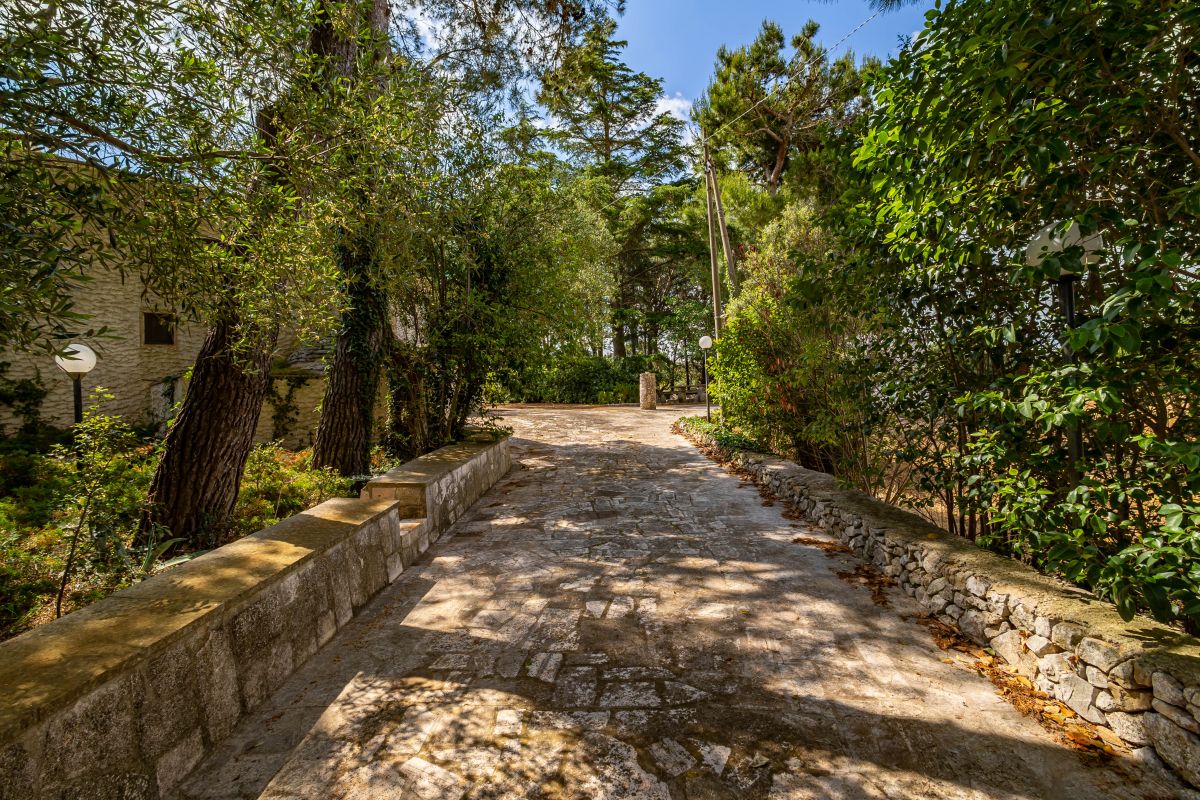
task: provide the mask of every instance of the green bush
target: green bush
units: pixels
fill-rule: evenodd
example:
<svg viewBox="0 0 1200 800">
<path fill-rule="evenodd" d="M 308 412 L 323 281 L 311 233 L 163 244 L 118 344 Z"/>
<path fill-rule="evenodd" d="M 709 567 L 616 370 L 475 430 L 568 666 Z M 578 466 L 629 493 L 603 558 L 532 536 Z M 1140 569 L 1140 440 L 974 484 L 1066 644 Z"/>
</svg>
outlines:
<svg viewBox="0 0 1200 800">
<path fill-rule="evenodd" d="M 879 75 L 867 131 L 855 156 L 865 198 L 859 209 L 860 267 L 876 275 L 875 305 L 886 311 L 892 331 L 871 343 L 882 355 L 878 389 L 907 425 L 927 432 L 910 443 L 924 483 L 966 524 L 957 531 L 1092 590 L 1130 619 L 1140 609 L 1200 631 L 1200 303 L 1200 238 L 1200 143 L 1193 123 L 1200 98 L 1200 5 L 1116 0 L 1029 5 L 1021 0 L 959 0 L 929 12 L 925 29 Z M 1069 326 L 1056 295 L 1065 286 L 1073 287 L 1075 319 Z"/>
<path fill-rule="evenodd" d="M 638 402 L 640 374 L 652 368 L 651 358 L 635 356 L 619 359 L 575 353 L 565 353 L 554 356 L 546 363 L 520 373 L 513 378 L 509 390 L 510 396 L 523 402 L 537 402 L 575 404 L 605 404 Z"/>
<path fill-rule="evenodd" d="M 0 446 L 0 476 L 6 493 L 0 499 L 0 640 L 54 618 L 61 590 L 63 613 L 95 601 L 172 564 L 199 555 L 185 552 L 165 560 L 166 551 L 179 543 L 164 533 L 140 545 L 137 534 L 159 447 L 136 435 L 121 419 L 101 413 L 106 394 L 94 396 L 83 422 L 75 428 L 74 445 L 56 445 L 47 452 L 38 452 L 10 439 Z M 350 481 L 326 470 L 312 470 L 309 451 L 293 453 L 272 442 L 255 448 L 248 459 L 234 519 L 224 538 L 231 541 L 350 490 Z M 380 456 L 375 464 L 381 472 L 391 465 Z"/>
<path fill-rule="evenodd" d="M 703 435 L 711 438 L 719 445 L 726 448 L 754 452 L 769 452 L 769 448 L 741 433 L 731 430 L 719 421 L 711 422 L 702 417 L 683 417 L 678 420 L 678 425 L 687 432 L 697 435 Z"/>
<path fill-rule="evenodd" d="M 264 528 L 333 497 L 349 495 L 353 480 L 339 475 L 331 469 L 312 469 L 310 451 L 295 452 L 286 450 L 275 441 L 255 446 L 247 460 L 229 538 L 234 539 Z"/>
</svg>

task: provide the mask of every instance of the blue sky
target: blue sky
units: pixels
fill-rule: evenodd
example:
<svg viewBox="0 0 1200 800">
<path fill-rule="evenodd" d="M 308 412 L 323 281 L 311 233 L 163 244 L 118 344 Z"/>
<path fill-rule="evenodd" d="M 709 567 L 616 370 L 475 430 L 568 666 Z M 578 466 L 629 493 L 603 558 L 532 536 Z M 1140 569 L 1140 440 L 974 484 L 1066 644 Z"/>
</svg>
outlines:
<svg viewBox="0 0 1200 800">
<path fill-rule="evenodd" d="M 671 110 L 682 114 L 707 86 L 720 44 L 735 47 L 752 41 L 765 18 L 779 22 L 788 38 L 799 30 L 808 19 L 814 19 L 822 26 L 817 39 L 830 47 L 874 13 L 864 1 L 818 2 L 811 0 L 627 0 L 627 11 L 619 20 L 619 37 L 629 41 L 624 60 L 633 68 L 662 79 Z M 933 5 L 932 0 L 921 0 L 919 4 L 879 15 L 837 48 L 838 53 L 851 49 L 857 54 L 872 54 L 884 59 L 898 50 L 898 39 L 922 28 L 924 12 Z"/>
</svg>

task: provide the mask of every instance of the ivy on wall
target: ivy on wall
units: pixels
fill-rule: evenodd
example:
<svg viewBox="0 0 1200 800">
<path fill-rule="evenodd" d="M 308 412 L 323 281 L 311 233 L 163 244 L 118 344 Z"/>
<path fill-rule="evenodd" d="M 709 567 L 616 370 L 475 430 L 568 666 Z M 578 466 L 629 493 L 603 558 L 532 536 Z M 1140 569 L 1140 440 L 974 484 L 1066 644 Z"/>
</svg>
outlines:
<svg viewBox="0 0 1200 800">
<path fill-rule="evenodd" d="M 299 421 L 299 407 L 295 396 L 297 391 L 311 380 L 311 375 L 272 375 L 268 388 L 267 398 L 272 408 L 272 439 L 278 441 L 287 439 L 294 431 Z M 286 386 L 284 391 L 280 392 L 280 381 Z"/>
</svg>

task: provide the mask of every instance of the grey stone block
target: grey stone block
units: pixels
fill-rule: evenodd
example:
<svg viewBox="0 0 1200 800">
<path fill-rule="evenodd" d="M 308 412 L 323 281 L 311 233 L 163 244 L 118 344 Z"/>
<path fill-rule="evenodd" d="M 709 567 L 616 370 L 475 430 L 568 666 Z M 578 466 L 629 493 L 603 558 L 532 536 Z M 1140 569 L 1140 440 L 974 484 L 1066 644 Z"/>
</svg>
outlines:
<svg viewBox="0 0 1200 800">
<path fill-rule="evenodd" d="M 1147 736 L 1158 754 L 1164 761 L 1175 769 L 1190 783 L 1195 786 L 1200 786 L 1200 737 L 1181 728 L 1162 715 L 1151 712 L 1143 715 Z"/>
<path fill-rule="evenodd" d="M 231 733 L 242 712 L 237 668 L 227 633 L 221 628 L 210 632 L 197 654 L 196 661 L 196 679 L 199 684 L 205 731 L 210 742 L 219 742 Z"/>
<path fill-rule="evenodd" d="M 1073 672 L 1060 676 L 1055 696 L 1084 719 L 1097 724 L 1105 724 L 1105 715 L 1094 704 L 1099 690 Z"/>
<path fill-rule="evenodd" d="M 1155 698 L 1171 705 L 1183 707 L 1187 703 L 1182 683 L 1169 674 L 1158 670 L 1151 675 L 1151 686 Z"/>
<path fill-rule="evenodd" d="M 1083 639 L 1085 631 L 1083 627 L 1072 623 L 1068 623 L 1064 622 L 1054 626 L 1049 638 L 1055 644 L 1064 649 L 1074 649 L 1079 643 Z"/>
<path fill-rule="evenodd" d="M 1145 715 L 1115 711 L 1106 715 L 1108 724 L 1121 739 L 1135 746 L 1143 746 L 1149 743 L 1149 740 L 1144 719 Z"/>
<path fill-rule="evenodd" d="M 43 759 L 41 782 L 43 786 L 75 787 L 77 780 L 88 780 L 98 771 L 136 770 L 140 763 L 139 734 L 136 711 L 136 698 L 143 693 L 139 674 L 132 673 L 117 678 L 83 697 L 72 706 L 49 721 L 46 727 L 46 741 L 52 744 L 54 755 Z"/>
<path fill-rule="evenodd" d="M 1152 702 L 1152 709 L 1181 728 L 1193 734 L 1200 735 L 1200 724 L 1186 711 L 1155 698 Z"/>
<path fill-rule="evenodd" d="M 0 748 L 0 800 L 26 800 L 34 796 L 37 777 L 37 766 L 40 759 L 40 740 L 45 730 L 40 727 L 26 734 L 22 741 L 14 742 Z"/>
<path fill-rule="evenodd" d="M 200 728 L 195 728 L 181 739 L 172 749 L 157 759 L 155 766 L 156 779 L 159 797 L 166 797 L 202 759 L 204 754 L 204 743 Z"/>
<path fill-rule="evenodd" d="M 1097 667 L 1106 673 L 1124 659 L 1121 650 L 1118 646 L 1094 637 L 1084 637 L 1076 647 L 1076 654 L 1085 662 Z"/>
<path fill-rule="evenodd" d="M 198 730 L 201 720 L 200 704 L 202 696 L 195 672 L 200 648 L 198 643 L 179 642 L 166 649 L 147 662 L 141 671 L 141 693 L 136 699 L 138 709 L 136 714 L 143 757 L 153 762 L 188 736 L 189 731 Z"/>
</svg>

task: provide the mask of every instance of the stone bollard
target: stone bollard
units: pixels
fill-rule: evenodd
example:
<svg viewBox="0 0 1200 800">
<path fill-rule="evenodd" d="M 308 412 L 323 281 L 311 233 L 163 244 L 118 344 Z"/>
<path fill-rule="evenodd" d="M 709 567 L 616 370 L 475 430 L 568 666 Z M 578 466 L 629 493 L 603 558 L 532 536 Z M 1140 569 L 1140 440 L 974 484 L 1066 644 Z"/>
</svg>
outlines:
<svg viewBox="0 0 1200 800">
<path fill-rule="evenodd" d="M 652 410 L 656 409 L 656 397 L 657 393 L 656 376 L 654 372 L 645 372 L 640 375 L 640 407 L 644 410 Z"/>
</svg>

